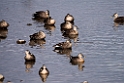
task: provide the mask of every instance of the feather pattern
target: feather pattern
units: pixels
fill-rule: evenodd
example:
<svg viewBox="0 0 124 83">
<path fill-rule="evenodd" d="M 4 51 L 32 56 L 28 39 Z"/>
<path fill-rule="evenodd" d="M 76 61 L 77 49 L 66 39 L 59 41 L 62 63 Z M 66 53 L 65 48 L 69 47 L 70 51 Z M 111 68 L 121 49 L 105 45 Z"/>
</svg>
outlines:
<svg viewBox="0 0 124 83">
<path fill-rule="evenodd" d="M 61 42 L 53 46 L 53 47 L 57 48 L 64 49 L 70 48 L 71 50 L 72 46 L 72 42 L 71 44 L 70 40 L 66 40 L 66 42 Z"/>
</svg>

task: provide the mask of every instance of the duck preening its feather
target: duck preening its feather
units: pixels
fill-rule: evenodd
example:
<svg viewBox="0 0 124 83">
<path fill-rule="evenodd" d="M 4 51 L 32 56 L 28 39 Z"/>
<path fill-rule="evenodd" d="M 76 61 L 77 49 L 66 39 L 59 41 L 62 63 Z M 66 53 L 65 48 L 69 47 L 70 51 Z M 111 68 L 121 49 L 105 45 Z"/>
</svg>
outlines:
<svg viewBox="0 0 124 83">
<path fill-rule="evenodd" d="M 35 61 L 35 56 L 28 50 L 26 50 L 25 53 L 25 58 L 24 56 L 25 61 Z"/>
</svg>

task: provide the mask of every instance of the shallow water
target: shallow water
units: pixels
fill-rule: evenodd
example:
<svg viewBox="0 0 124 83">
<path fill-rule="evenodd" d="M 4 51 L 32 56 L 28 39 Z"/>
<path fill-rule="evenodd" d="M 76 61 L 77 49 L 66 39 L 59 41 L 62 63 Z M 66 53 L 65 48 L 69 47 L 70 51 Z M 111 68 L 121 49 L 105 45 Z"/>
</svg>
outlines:
<svg viewBox="0 0 124 83">
<path fill-rule="evenodd" d="M 43 63 L 49 68 L 50 74 L 46 80 L 46 83 L 80 83 L 86 80 L 90 83 L 123 83 L 124 81 L 124 43 L 124 26 L 122 25 L 117 27 L 113 27 L 114 25 L 112 16 L 116 11 L 120 15 L 124 15 L 123 11 L 124 5 L 124 0 L 113 1 L 103 0 L 105 1 L 99 0 L 80 0 L 76 1 L 64 0 L 61 1 L 57 0 L 52 1 L 34 0 L 2 0 L 0 4 L 0 20 L 5 19 L 10 25 L 7 31 L 5 31 L 6 38 L 0 40 L 0 73 L 4 75 L 5 77 L 4 83 L 10 81 L 13 83 L 34 83 L 42 82 L 38 72 Z M 60 25 L 64 20 L 64 18 L 67 13 L 69 13 L 73 15 L 75 19 L 75 23 L 78 27 L 79 35 L 77 41 L 72 39 L 73 45 L 72 50 L 68 50 L 63 53 L 57 53 L 53 51 L 55 48 L 51 47 L 57 43 L 62 42 L 66 40 L 62 35 L 60 31 Z M 32 19 L 32 14 L 37 11 L 42 10 L 47 10 L 47 8 L 50 12 L 50 14 L 56 21 L 55 27 L 50 30 L 44 28 L 44 25 L 33 20 Z M 39 31 L 39 30 L 43 30 L 46 34 L 46 43 L 41 46 L 37 45 L 33 47 L 29 45 L 29 35 Z M 73 56 L 78 55 L 78 53 L 83 53 L 85 57 L 85 61 L 82 68 L 77 65 L 72 65 L 69 61 L 69 53 Z M 36 62 L 34 64 L 26 65 L 24 59 L 25 54 L 24 51 L 29 50 L 34 54 L 36 58 Z M 26 40 L 26 44 L 20 45 L 15 43 L 18 39 L 22 39 Z M 27 26 L 27 23 L 31 23 L 33 26 Z"/>
</svg>

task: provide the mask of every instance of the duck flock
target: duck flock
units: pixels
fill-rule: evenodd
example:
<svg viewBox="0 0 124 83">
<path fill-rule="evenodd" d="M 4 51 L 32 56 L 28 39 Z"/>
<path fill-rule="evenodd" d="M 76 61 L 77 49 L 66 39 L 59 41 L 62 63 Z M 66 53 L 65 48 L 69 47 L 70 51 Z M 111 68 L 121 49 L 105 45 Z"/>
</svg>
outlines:
<svg viewBox="0 0 124 83">
<path fill-rule="evenodd" d="M 74 21 L 74 17 L 70 14 L 68 12 L 64 19 L 64 22 L 60 24 L 60 29 L 62 36 L 69 38 L 67 40 L 62 42 L 58 42 L 57 44 L 53 45 L 54 51 L 57 52 L 61 52 L 59 53 L 65 52 L 69 52 L 72 48 L 73 44 L 72 46 L 71 39 L 76 38 L 77 38 L 79 34 L 78 32 L 78 28 L 75 24 Z M 39 21 L 44 23 L 44 27 L 54 27 L 56 22 L 55 19 L 53 19 L 50 15 L 50 11 L 48 10 L 44 11 L 38 11 L 33 14 L 33 20 Z M 35 45 L 40 43 L 41 41 L 43 45 L 44 43 L 45 45 L 45 42 L 46 34 L 41 30 L 37 32 L 30 35 L 29 36 L 30 40 L 29 45 L 35 44 Z M 80 53 L 76 56 L 69 56 L 70 62 L 70 63 L 75 64 L 81 64 L 85 62 L 84 57 L 85 56 L 81 53 Z M 45 64 L 43 64 L 41 68 L 39 70 L 39 74 L 42 79 L 43 82 L 45 82 L 50 72 L 50 69 L 47 68 Z M 34 64 L 36 60 L 36 57 L 28 50 L 26 50 L 25 53 L 25 58 L 24 56 L 25 62 L 25 64 L 31 63 L 29 64 Z M 119 17 L 117 13 L 116 13 L 113 15 L 114 19 L 114 23 L 120 24 L 124 24 L 124 17 L 122 16 Z M 0 23 L 0 31 L 2 31 L 7 30 L 7 29 L 9 25 L 10 24 L 5 21 L 6 20 L 1 20 Z M 21 39 L 20 39 L 15 42 L 18 44 L 25 44 L 26 42 L 25 40 Z M 0 75 L 0 81 L 3 81 L 4 79 L 4 77 L 1 73 Z M 0 32 L 0 38 L 5 38 L 6 36 L 5 34 L 1 34 Z M 89 83 L 86 81 L 82 82 L 85 83 Z M 26 24 L 30 26 L 32 24 Z"/>
</svg>

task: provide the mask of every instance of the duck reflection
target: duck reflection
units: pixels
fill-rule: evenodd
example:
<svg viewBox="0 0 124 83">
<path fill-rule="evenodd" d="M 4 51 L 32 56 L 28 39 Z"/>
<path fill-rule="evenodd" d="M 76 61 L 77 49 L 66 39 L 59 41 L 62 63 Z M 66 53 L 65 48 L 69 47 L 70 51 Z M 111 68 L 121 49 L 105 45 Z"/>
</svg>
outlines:
<svg viewBox="0 0 124 83">
<path fill-rule="evenodd" d="M 114 25 L 112 26 L 115 31 L 118 30 L 119 26 L 124 25 L 124 23 L 118 23 L 114 22 Z"/>
<path fill-rule="evenodd" d="M 48 74 L 39 74 L 39 76 L 40 76 L 42 81 L 45 82 L 48 77 Z"/>
<path fill-rule="evenodd" d="M 49 31 L 49 34 L 52 35 L 52 33 L 55 29 L 56 28 L 55 25 L 44 25 L 44 28 Z"/>
<path fill-rule="evenodd" d="M 0 81 L 0 83 L 3 83 L 3 81 Z"/>
<path fill-rule="evenodd" d="M 35 61 L 25 61 L 24 65 L 25 63 L 26 72 L 30 72 L 30 69 L 34 67 L 33 66 L 35 63 Z"/>
<path fill-rule="evenodd" d="M 37 40 L 34 40 L 32 38 L 29 42 L 29 45 L 33 47 L 33 46 L 37 46 L 37 45 L 41 46 L 46 43 L 46 40 L 45 39 L 41 40 L 43 39 L 39 40 L 41 39 Z"/>
<path fill-rule="evenodd" d="M 121 23 L 114 22 L 114 27 L 119 27 L 120 25 L 124 25 L 124 23 L 119 22 Z"/>
<path fill-rule="evenodd" d="M 78 69 L 81 71 L 83 71 L 83 70 L 85 66 L 84 65 L 83 66 L 84 62 L 74 62 L 70 61 L 71 64 L 74 65 L 78 65 Z"/>
<path fill-rule="evenodd" d="M 54 26 L 56 25 L 44 25 L 45 29 L 49 31 L 54 31 L 56 27 Z"/>
<path fill-rule="evenodd" d="M 67 54 L 65 55 L 68 57 L 70 57 L 72 50 L 73 49 L 59 49 L 55 48 L 53 51 L 61 55 Z"/>
<path fill-rule="evenodd" d="M 31 19 L 34 21 L 36 22 L 34 23 L 44 23 L 44 20 L 46 19 L 40 18 L 35 18 L 35 17 Z"/>
<path fill-rule="evenodd" d="M 7 38 L 8 30 L 9 29 L 0 29 L 0 41 Z"/>
<path fill-rule="evenodd" d="M 72 41 L 77 42 L 79 38 L 78 39 L 78 35 L 66 35 L 62 34 L 62 37 L 63 35 L 65 39 L 69 39 L 67 38 L 74 40 Z"/>
<path fill-rule="evenodd" d="M 78 69 L 81 71 L 83 71 L 84 65 L 83 65 L 85 61 L 84 60 L 84 55 L 81 53 L 80 53 L 76 56 L 70 56 L 70 63 L 73 65 L 78 65 Z"/>
</svg>

